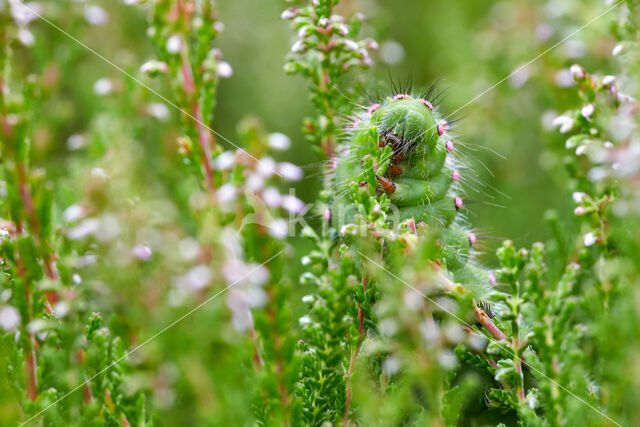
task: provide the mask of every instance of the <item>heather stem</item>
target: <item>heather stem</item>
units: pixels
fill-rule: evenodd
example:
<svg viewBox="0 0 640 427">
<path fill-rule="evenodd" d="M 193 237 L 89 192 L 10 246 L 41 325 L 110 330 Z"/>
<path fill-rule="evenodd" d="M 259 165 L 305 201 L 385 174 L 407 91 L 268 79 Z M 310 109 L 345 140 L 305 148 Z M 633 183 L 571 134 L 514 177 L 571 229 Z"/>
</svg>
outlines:
<svg viewBox="0 0 640 427">
<path fill-rule="evenodd" d="M 183 78 L 183 86 L 188 98 L 193 100 L 190 106 L 196 125 L 196 129 L 198 136 L 198 142 L 201 149 L 201 162 L 205 171 L 205 180 L 207 188 L 211 196 L 214 197 L 215 191 L 213 180 L 213 169 L 211 161 L 211 149 L 210 134 L 203 124 L 201 111 L 196 97 L 197 89 L 194 81 L 192 68 L 189 61 L 186 46 L 182 51 L 182 61 L 181 70 Z"/>
<path fill-rule="evenodd" d="M 474 303 L 474 306 L 476 317 L 480 324 L 497 340 L 504 340 L 507 338 L 506 334 L 499 329 L 492 321 L 490 317 L 480 308 Z"/>
<path fill-rule="evenodd" d="M 354 350 L 352 349 L 348 368 L 346 386 L 346 394 L 345 413 L 343 417 L 343 424 L 347 425 L 352 393 L 351 388 L 351 380 L 356 361 L 362 344 L 366 336 L 366 331 L 364 327 L 364 322 L 365 312 L 360 305 L 358 308 L 358 333 L 359 335 L 357 344 Z M 367 286 L 367 279 L 364 275 L 362 279 L 363 294 L 366 294 Z"/>
</svg>

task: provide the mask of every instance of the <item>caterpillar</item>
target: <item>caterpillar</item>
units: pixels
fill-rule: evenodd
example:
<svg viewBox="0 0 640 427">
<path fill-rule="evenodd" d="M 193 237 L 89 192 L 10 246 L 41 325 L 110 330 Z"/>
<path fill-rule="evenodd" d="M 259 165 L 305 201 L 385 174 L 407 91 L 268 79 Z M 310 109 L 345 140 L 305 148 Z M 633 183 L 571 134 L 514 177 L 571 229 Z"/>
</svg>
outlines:
<svg viewBox="0 0 640 427">
<path fill-rule="evenodd" d="M 464 214 L 465 204 L 463 197 L 462 178 L 463 163 L 458 156 L 457 140 L 451 135 L 451 125 L 439 114 L 438 109 L 428 98 L 433 88 L 422 94 L 397 93 L 379 102 L 375 102 L 351 120 L 342 152 L 338 154 L 335 163 L 334 181 L 335 197 L 333 209 L 339 215 L 333 220 L 338 226 L 352 221 L 355 212 L 350 208 L 349 189 L 354 183 L 365 185 L 367 173 L 375 173 L 376 192 L 389 198 L 392 217 L 402 222 L 410 220 L 435 232 L 440 249 L 437 261 L 452 275 L 455 281 L 470 284 L 475 297 L 485 296 L 494 278 L 474 262 L 475 247 L 479 238 L 470 228 Z M 379 159 L 373 166 L 374 172 L 365 166 L 367 158 Z"/>
</svg>

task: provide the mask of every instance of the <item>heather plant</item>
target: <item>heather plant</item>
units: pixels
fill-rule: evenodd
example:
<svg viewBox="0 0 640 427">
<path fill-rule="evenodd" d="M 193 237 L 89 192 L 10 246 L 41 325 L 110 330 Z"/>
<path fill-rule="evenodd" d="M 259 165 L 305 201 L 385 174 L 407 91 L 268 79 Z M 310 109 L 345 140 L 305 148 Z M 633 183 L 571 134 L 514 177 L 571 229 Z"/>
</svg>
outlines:
<svg viewBox="0 0 640 427">
<path fill-rule="evenodd" d="M 486 8 L 473 1 L 393 4 L 327 0 L 264 3 L 259 6 L 209 0 L 41 1 L 0 0 L 0 261 L 0 420 L 8 425 L 637 425 L 638 281 L 637 4 L 632 0 L 602 5 L 595 1 L 501 2 Z"/>
</svg>

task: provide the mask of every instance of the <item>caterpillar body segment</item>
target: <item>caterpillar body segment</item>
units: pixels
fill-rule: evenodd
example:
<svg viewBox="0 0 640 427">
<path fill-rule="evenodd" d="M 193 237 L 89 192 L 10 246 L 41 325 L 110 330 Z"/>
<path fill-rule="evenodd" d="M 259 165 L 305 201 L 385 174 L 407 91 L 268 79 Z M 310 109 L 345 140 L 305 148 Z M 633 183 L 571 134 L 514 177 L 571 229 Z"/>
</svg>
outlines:
<svg viewBox="0 0 640 427">
<path fill-rule="evenodd" d="M 427 205 L 439 201 L 447 196 L 452 179 L 452 178 L 443 172 L 427 180 L 422 180 L 410 178 L 405 178 L 401 176 L 394 177 L 395 191 L 388 195 L 390 200 L 398 207 L 421 205 Z"/>
<path fill-rule="evenodd" d="M 473 247 L 477 239 L 469 229 L 463 215 L 464 208 L 461 185 L 461 167 L 455 157 L 455 143 L 449 132 L 449 125 L 428 100 L 406 94 L 398 94 L 372 106 L 365 112 L 355 118 L 348 132 L 348 138 L 337 158 L 334 179 L 335 196 L 332 217 L 337 228 L 352 221 L 356 213 L 351 202 L 350 193 L 355 184 L 363 188 L 375 184 L 378 196 L 385 196 L 390 202 L 389 218 L 401 221 L 413 219 L 416 224 L 422 223 L 436 233 L 439 250 L 439 261 L 455 280 L 463 283 L 470 281 L 474 283 L 474 295 L 491 285 L 488 274 L 473 261 L 475 251 Z"/>
</svg>

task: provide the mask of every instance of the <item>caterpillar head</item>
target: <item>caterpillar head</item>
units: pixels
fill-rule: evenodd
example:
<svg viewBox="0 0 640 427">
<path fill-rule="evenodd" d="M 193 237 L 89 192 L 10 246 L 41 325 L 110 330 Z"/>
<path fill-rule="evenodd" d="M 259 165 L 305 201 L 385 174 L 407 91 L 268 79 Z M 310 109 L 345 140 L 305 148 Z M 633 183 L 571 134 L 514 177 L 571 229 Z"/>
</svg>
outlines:
<svg viewBox="0 0 640 427">
<path fill-rule="evenodd" d="M 372 114 L 371 122 L 377 125 L 381 145 L 391 144 L 395 153 L 407 157 L 415 147 L 423 147 L 423 155 L 432 150 L 438 141 L 438 123 L 433 112 L 433 106 L 426 100 L 419 98 L 414 98 L 408 95 L 402 94 L 389 99 L 386 104 L 376 109 Z"/>
</svg>

